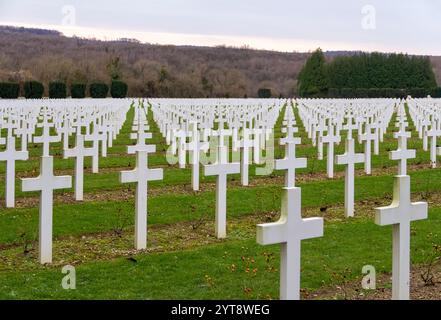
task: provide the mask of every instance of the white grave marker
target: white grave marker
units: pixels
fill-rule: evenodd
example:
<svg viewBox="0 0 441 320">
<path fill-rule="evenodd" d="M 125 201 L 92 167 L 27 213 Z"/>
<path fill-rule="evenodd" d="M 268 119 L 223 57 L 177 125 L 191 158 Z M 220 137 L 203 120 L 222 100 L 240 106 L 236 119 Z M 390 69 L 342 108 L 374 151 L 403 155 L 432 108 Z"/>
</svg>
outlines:
<svg viewBox="0 0 441 320">
<path fill-rule="evenodd" d="M 354 190 L 355 168 L 355 164 L 364 162 L 364 154 L 355 153 L 354 139 L 346 139 L 346 149 L 344 155 L 336 155 L 336 163 L 340 165 L 346 165 L 345 172 L 345 213 L 346 217 L 354 217 Z"/>
<path fill-rule="evenodd" d="M 214 164 L 210 165 L 205 165 L 204 170 L 206 176 L 217 176 L 216 185 L 216 223 L 215 228 L 217 238 L 221 239 L 226 237 L 226 206 L 227 176 L 230 174 L 235 174 L 240 172 L 240 163 L 228 163 L 228 150 L 224 145 L 219 145 L 218 150 L 218 157 L 219 161 Z"/>
<path fill-rule="evenodd" d="M 15 137 L 7 137 L 7 146 L 6 150 L 0 153 L 0 161 L 6 161 L 6 194 L 5 192 L 6 200 L 6 208 L 13 208 L 15 205 L 15 160 L 27 160 L 29 156 L 28 155 L 28 151 L 16 151 Z"/>
<path fill-rule="evenodd" d="M 280 221 L 273 223 L 261 224 L 257 226 L 257 243 L 264 245 L 281 244 L 280 271 L 280 299 L 285 300 L 300 300 L 300 294 L 301 255 L 301 241 L 307 239 L 319 237 L 323 236 L 323 218 L 311 218 L 303 219 L 301 216 L 301 189 L 296 187 L 294 188 L 284 188 L 282 200 L 282 207 Z"/>
<path fill-rule="evenodd" d="M 22 192 L 40 191 L 39 236 L 39 259 L 41 264 L 50 263 L 52 262 L 52 243 L 53 209 L 53 190 L 60 189 L 71 188 L 72 184 L 72 180 L 71 176 L 53 176 L 53 157 L 49 156 L 41 156 L 40 171 L 40 176 L 36 178 L 30 178 L 22 179 Z"/>
<path fill-rule="evenodd" d="M 393 225 L 393 251 L 392 274 L 392 300 L 409 300 L 410 264 L 410 225 L 411 221 L 426 219 L 428 212 L 428 206 L 426 202 L 422 202 L 412 203 L 410 197 L 410 177 L 405 175 L 395 176 L 394 187 L 394 193 L 392 205 L 385 207 L 376 208 L 376 214 L 375 223 L 381 226 Z"/>
<path fill-rule="evenodd" d="M 136 188 L 135 209 L 135 248 L 138 250 L 142 250 L 146 248 L 147 244 L 147 189 L 148 181 L 161 180 L 163 179 L 163 169 L 148 169 L 148 153 L 154 153 L 156 149 L 154 145 L 149 145 L 139 144 L 141 145 L 129 146 L 128 149 L 128 153 L 132 154 L 136 152 L 136 168 L 133 170 L 120 172 L 120 183 L 127 183 L 136 182 L 137 184 Z"/>
<path fill-rule="evenodd" d="M 64 150 L 64 158 L 75 158 L 75 175 L 74 186 L 75 198 L 78 202 L 83 200 L 84 171 L 84 157 L 95 157 L 98 153 L 98 146 L 87 148 L 84 145 L 84 135 L 76 135 L 76 144 L 74 148 Z"/>
<path fill-rule="evenodd" d="M 323 143 L 328 144 L 327 153 L 327 174 L 329 178 L 333 178 L 334 176 L 334 145 L 335 143 L 339 144 L 341 140 L 341 138 L 339 135 L 335 135 L 334 131 L 334 127 L 330 124 L 328 128 L 327 135 L 322 137 L 321 138 Z"/>
</svg>

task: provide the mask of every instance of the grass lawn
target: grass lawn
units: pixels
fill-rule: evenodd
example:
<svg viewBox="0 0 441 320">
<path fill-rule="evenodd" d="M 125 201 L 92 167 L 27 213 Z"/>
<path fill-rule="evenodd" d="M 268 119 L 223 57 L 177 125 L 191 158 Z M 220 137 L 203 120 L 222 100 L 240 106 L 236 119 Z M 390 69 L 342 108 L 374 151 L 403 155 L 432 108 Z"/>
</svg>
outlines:
<svg viewBox="0 0 441 320">
<path fill-rule="evenodd" d="M 40 266 L 35 259 L 35 242 L 38 238 L 38 193 L 22 193 L 19 178 L 16 184 L 17 200 L 31 203 L 15 209 L 0 208 L 0 299 L 199 299 L 278 299 L 279 259 L 279 246 L 262 247 L 256 244 L 255 223 L 277 220 L 280 204 L 283 172 L 275 172 L 270 176 L 256 176 L 254 172 L 258 166 L 252 165 L 250 169 L 250 180 L 254 186 L 244 187 L 239 185 L 240 175 L 229 176 L 227 217 L 229 222 L 228 238 L 223 241 L 213 240 L 215 203 L 214 178 L 201 176 L 201 191 L 197 193 L 190 191 L 191 168 L 180 169 L 175 165 L 168 165 L 165 160 L 166 145 L 149 113 L 149 119 L 154 138 L 149 142 L 157 145 L 157 153 L 149 157 L 149 167 L 164 167 L 164 180 L 149 183 L 148 211 L 149 239 L 161 236 L 152 252 L 132 252 L 135 184 L 120 184 L 118 180 L 119 171 L 134 168 L 135 158 L 126 154 L 126 146 L 133 143 L 129 136 L 133 113 L 132 109 L 107 158 L 100 158 L 100 174 L 90 174 L 91 160 L 87 159 L 84 187 L 86 197 L 104 195 L 84 202 L 74 202 L 72 190 L 57 191 L 54 209 L 54 247 L 58 249 L 53 266 Z M 325 178 L 326 158 L 319 162 L 303 127 L 298 131 L 303 143 L 298 149 L 298 156 L 308 157 L 308 167 L 298 171 L 300 178 L 298 185 L 302 188 L 302 205 L 306 216 L 324 216 L 325 220 L 325 237 L 303 241 L 302 248 L 302 288 L 312 291 L 330 285 L 341 283 L 344 276 L 350 279 L 360 279 L 362 267 L 367 264 L 374 265 L 379 273 L 391 271 L 391 228 L 374 225 L 372 214 L 374 207 L 390 203 L 396 162 L 388 159 L 387 152 L 398 147 L 391 134 L 395 129 L 392 121 L 379 155 L 372 158 L 372 167 L 385 173 L 368 176 L 358 172 L 355 183 L 356 218 L 346 220 L 343 214 L 344 180 L 341 176 L 332 180 Z M 409 162 L 416 167 L 410 170 L 413 199 L 428 199 L 430 211 L 429 220 L 412 223 L 412 262 L 416 265 L 424 264 L 430 255 L 432 243 L 439 243 L 441 209 L 439 205 L 441 169 L 424 169 L 429 163 L 429 152 L 422 152 L 422 144 L 414 132 L 408 148 L 417 148 L 417 158 Z M 19 177 L 29 177 L 38 175 L 41 146 L 31 144 L 29 149 L 31 160 L 16 163 Z M 61 265 L 75 264 L 77 277 L 77 290 L 65 291 L 61 286 Z M 61 144 L 54 144 L 51 150 L 56 157 L 55 166 L 57 174 L 73 174 L 74 159 L 62 159 Z M 78 260 L 74 253 L 87 252 L 89 242 L 95 243 L 95 259 Z M 199 230 L 192 231 L 189 227 L 202 222 L 210 226 L 206 234 Z M 275 158 L 282 158 L 285 150 L 276 143 Z M 197 242 L 191 242 L 185 237 L 192 232 L 200 234 Z M 113 249 L 125 251 L 124 255 L 103 253 Z M 276 138 L 280 137 L 281 117 L 275 129 Z M 4 180 L 4 166 L 0 164 L 0 186 Z M 344 152 L 344 143 L 336 147 L 336 155 Z M 11 268 L 11 261 L 20 261 L 20 266 Z M 76 243 L 63 252 L 64 245 L 70 242 Z M 336 166 L 336 172 L 343 172 L 344 166 Z M 363 147 L 357 144 L 357 151 L 362 153 Z M 31 255 L 24 252 L 29 244 Z M 5 197 L 2 187 L 0 197 Z M 181 242 L 189 242 L 180 248 Z M 169 239 L 166 231 L 171 230 Z"/>
</svg>

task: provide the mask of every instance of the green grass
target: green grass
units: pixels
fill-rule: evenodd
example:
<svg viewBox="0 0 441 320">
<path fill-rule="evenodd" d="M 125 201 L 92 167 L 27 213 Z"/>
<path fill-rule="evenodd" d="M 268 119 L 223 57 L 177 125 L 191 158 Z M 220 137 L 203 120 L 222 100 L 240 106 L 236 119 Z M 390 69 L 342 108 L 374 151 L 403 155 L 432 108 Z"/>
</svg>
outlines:
<svg viewBox="0 0 441 320">
<path fill-rule="evenodd" d="M 110 231 L 120 222 L 121 215 L 128 216 L 126 228 L 133 226 L 134 199 L 125 201 L 109 201 L 89 202 L 73 204 L 60 204 L 54 206 L 54 236 L 61 236 Z M 184 194 L 165 194 L 148 197 L 149 224 L 167 224 L 185 221 L 192 221 L 203 217 L 214 221 L 214 209 L 215 195 L 214 190 L 196 193 Z M 227 207 L 228 217 L 238 217 L 253 214 L 280 210 L 281 185 L 267 184 L 266 185 L 252 188 L 236 187 L 228 189 Z M 25 232 L 34 234 L 38 227 L 38 207 L 33 208 L 0 210 L 0 244 L 19 242 L 21 233 Z M 298 185 L 302 188 L 302 207 L 312 207 L 341 204 L 344 200 L 344 179 L 338 179 L 303 183 Z M 391 197 L 393 188 L 393 179 L 389 176 L 364 176 L 356 178 L 355 189 L 355 200 L 369 200 L 380 199 L 383 203 L 385 197 Z M 438 182 L 441 178 L 441 170 L 426 170 L 412 172 L 412 192 L 425 194 L 439 190 Z M 134 193 L 134 185 L 132 189 L 126 192 Z"/>
<path fill-rule="evenodd" d="M 39 266 L 36 261 L 28 261 L 31 267 L 27 270 L 27 265 L 19 271 L 2 271 L 2 246 L 23 243 L 23 236 L 36 240 L 38 228 L 38 207 L 19 209 L 0 208 L 0 299 L 65 299 L 168 299 L 182 298 L 203 299 L 254 299 L 278 297 L 278 282 L 279 246 L 262 247 L 256 244 L 254 231 L 252 234 L 238 226 L 228 232 L 229 238 L 223 242 L 177 252 L 145 253 L 136 255 L 136 264 L 124 258 L 98 260 L 77 265 L 77 290 L 69 291 L 61 289 L 61 267 Z M 344 219 L 342 212 L 341 220 L 325 222 L 325 237 L 302 242 L 302 287 L 314 290 L 339 281 L 333 274 L 343 273 L 349 267 L 352 280 L 359 277 L 363 266 L 367 264 L 375 265 L 377 272 L 389 272 L 391 265 L 391 227 L 377 227 L 371 218 L 357 216 L 353 219 Z M 196 221 L 201 218 L 214 223 L 215 192 L 206 190 L 206 183 L 215 182 L 214 178 L 201 175 L 202 191 L 194 194 L 190 190 L 191 170 L 168 165 L 165 160 L 165 143 L 149 113 L 149 119 L 154 138 L 149 142 L 157 145 L 157 153 L 149 157 L 149 167 L 164 167 L 164 180 L 149 183 L 149 190 L 162 192 L 148 198 L 148 225 L 174 225 L 180 222 Z M 126 201 L 101 201 L 67 204 L 54 204 L 54 237 L 56 242 L 66 238 L 110 232 L 120 226 L 132 233 L 134 216 L 134 199 Z M 250 181 L 257 181 L 258 187 L 231 186 L 231 180 L 239 181 L 239 175 L 229 176 L 227 219 L 242 219 L 251 215 L 262 215 L 262 223 L 267 212 L 279 212 L 282 186 L 277 180 L 257 177 L 254 172 L 257 166 L 253 164 L 250 169 Z M 113 146 L 108 149 L 108 158 L 100 158 L 101 173 L 95 175 L 86 170 L 84 185 L 85 193 L 104 194 L 109 191 L 134 194 L 134 184 L 119 184 L 119 170 L 127 170 L 135 166 L 135 157 L 126 154 L 126 146 L 133 143 L 129 136 L 133 113 L 132 109 L 128 114 L 127 120 Z M 298 183 L 302 190 L 302 207 L 316 210 L 317 216 L 324 215 L 319 210 L 321 206 L 342 205 L 344 200 L 344 179 L 323 180 Z M 379 176 L 357 176 L 355 183 L 355 201 L 369 201 L 388 205 L 391 200 L 393 182 L 392 173 Z M 432 245 L 427 234 L 440 232 L 440 208 L 431 205 L 429 220 L 412 223 L 412 261 L 418 265 L 424 262 Z M 433 193 L 439 192 L 441 169 L 410 171 L 412 191 L 416 198 L 429 197 Z M 297 157 L 308 157 L 308 166 L 297 173 L 322 173 L 326 171 L 326 158 L 322 161 L 316 161 L 316 148 L 312 147 L 304 128 L 299 126 L 303 144 L 297 149 Z M 383 169 L 397 166 L 396 162 L 388 159 L 387 151 L 397 148 L 397 143 L 391 134 L 395 129 L 392 121 L 384 142 L 380 146 L 380 156 L 372 156 L 372 167 Z M 24 177 L 38 176 L 41 146 L 30 144 L 30 161 L 17 162 L 17 172 Z M 50 145 L 55 158 L 55 169 L 73 173 L 74 159 L 61 159 L 61 143 Z M 417 159 L 410 160 L 409 164 L 429 164 L 429 152 L 422 152 L 422 143 L 414 132 L 408 147 L 417 149 Z M 18 198 L 35 197 L 38 193 L 22 193 L 19 178 L 16 187 Z M 276 142 L 275 157 L 282 158 L 285 150 Z M 274 132 L 277 140 L 280 136 L 280 117 Z M 344 142 L 336 147 L 336 154 L 344 153 Z M 72 189 L 57 192 L 73 196 Z M 85 167 L 90 169 L 92 160 L 86 159 Z M 281 176 L 284 172 L 273 172 L 272 177 Z M 336 172 L 344 170 L 344 166 L 335 166 Z M 175 194 L 178 187 L 187 192 Z M 362 146 L 357 144 L 357 152 L 363 152 Z M 4 166 L 0 164 L 0 174 L 4 174 Z M 0 186 L 5 181 L 1 175 Z M 364 165 L 356 165 L 360 170 Z M 4 197 L 3 187 L 0 196 Z"/>
<path fill-rule="evenodd" d="M 135 256 L 137 263 L 124 258 L 107 261 L 99 261 L 82 265 L 76 267 L 77 289 L 68 291 L 61 288 L 61 268 L 41 267 L 28 273 L 18 272 L 0 273 L 0 299 L 176 299 L 242 299 L 246 298 L 257 299 L 278 298 L 279 260 L 279 245 L 265 247 L 257 245 L 254 239 L 235 240 L 187 251 L 152 254 L 139 254 Z M 358 278 L 364 265 L 369 264 L 376 267 L 377 272 L 389 272 L 391 267 L 391 227 L 377 227 L 371 220 L 349 220 L 342 223 L 326 223 L 324 237 L 302 241 L 302 287 L 312 290 L 337 282 L 331 272 L 342 273 L 349 269 L 351 278 Z M 430 220 L 413 223 L 414 236 L 412 238 L 412 262 L 423 263 L 426 257 L 426 251 L 431 249 L 426 236 L 435 229 L 441 230 L 440 209 L 431 210 Z M 246 287 L 250 289 L 250 293 L 245 292 Z"/>
</svg>

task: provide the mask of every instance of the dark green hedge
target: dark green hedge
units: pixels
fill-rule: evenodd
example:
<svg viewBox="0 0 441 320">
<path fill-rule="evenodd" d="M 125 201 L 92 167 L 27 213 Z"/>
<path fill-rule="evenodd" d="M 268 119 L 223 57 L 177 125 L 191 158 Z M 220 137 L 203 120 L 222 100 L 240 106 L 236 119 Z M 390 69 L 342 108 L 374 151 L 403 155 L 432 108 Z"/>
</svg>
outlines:
<svg viewBox="0 0 441 320">
<path fill-rule="evenodd" d="M 329 88 L 393 88 L 395 89 L 408 88 L 418 93 L 418 88 L 434 88 L 437 84 L 430 60 L 428 57 L 399 54 L 369 53 L 359 53 L 351 56 L 343 56 L 337 57 L 327 64 L 327 75 Z"/>
<path fill-rule="evenodd" d="M 20 87 L 21 86 L 17 83 L 4 82 L 0 82 L 0 98 L 5 99 L 17 99 L 19 95 Z"/>
<path fill-rule="evenodd" d="M 405 97 L 408 93 L 414 97 L 423 97 L 430 93 L 437 85 L 431 62 L 429 57 L 398 54 L 368 53 L 359 53 L 347 56 L 339 56 L 326 62 L 323 52 L 319 49 L 310 56 L 298 76 L 298 92 L 301 97 L 308 97 L 339 96 L 351 98 L 360 97 L 378 96 Z"/>
<path fill-rule="evenodd" d="M 75 83 L 76 84 L 71 84 L 70 90 L 72 98 L 77 99 L 85 98 L 86 94 L 86 86 L 85 84 Z"/>
<path fill-rule="evenodd" d="M 25 82 L 24 83 L 24 88 L 25 98 L 28 99 L 40 99 L 43 97 L 44 91 L 44 87 L 42 83 L 37 81 L 27 81 Z"/>
<path fill-rule="evenodd" d="M 258 90 L 258 97 L 261 98 L 271 98 L 272 95 L 271 90 L 272 89 L 265 88 L 261 88 L 259 89 Z"/>
<path fill-rule="evenodd" d="M 89 88 L 90 96 L 90 97 L 95 98 L 106 98 L 108 93 L 109 89 L 108 85 L 104 83 L 92 83 Z"/>
<path fill-rule="evenodd" d="M 128 86 L 125 82 L 116 80 L 113 80 L 111 86 L 111 94 L 112 98 L 125 98 L 127 95 L 128 90 Z"/>
<path fill-rule="evenodd" d="M 66 84 L 62 82 L 50 82 L 49 85 L 49 98 L 58 99 L 65 99 L 67 96 L 67 91 Z"/>
</svg>

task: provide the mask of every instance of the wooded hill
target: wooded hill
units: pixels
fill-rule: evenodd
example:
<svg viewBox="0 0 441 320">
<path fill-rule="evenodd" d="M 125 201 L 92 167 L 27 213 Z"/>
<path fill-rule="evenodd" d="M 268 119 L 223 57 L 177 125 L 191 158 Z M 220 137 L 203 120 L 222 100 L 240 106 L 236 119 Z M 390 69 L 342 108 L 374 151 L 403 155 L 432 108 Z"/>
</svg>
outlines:
<svg viewBox="0 0 441 320">
<path fill-rule="evenodd" d="M 58 32 L 49 30 L 31 29 L 0 26 L 0 81 L 23 82 L 27 80 L 38 80 L 46 85 L 52 81 L 65 82 L 68 86 L 72 83 L 86 83 L 101 82 L 110 83 L 115 74 L 129 85 L 129 96 L 179 97 L 256 97 L 260 88 L 270 88 L 273 96 L 292 96 L 297 94 L 297 78 L 310 53 L 288 53 L 250 49 L 246 48 L 181 46 L 144 44 L 132 39 L 126 39 L 118 41 L 104 41 L 66 37 Z M 441 57 L 431 57 L 433 68 L 438 80 L 441 81 Z M 331 52 L 325 54 L 327 60 L 331 60 L 338 56 L 352 55 L 352 52 Z"/>
</svg>

